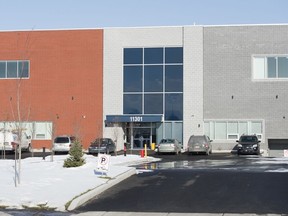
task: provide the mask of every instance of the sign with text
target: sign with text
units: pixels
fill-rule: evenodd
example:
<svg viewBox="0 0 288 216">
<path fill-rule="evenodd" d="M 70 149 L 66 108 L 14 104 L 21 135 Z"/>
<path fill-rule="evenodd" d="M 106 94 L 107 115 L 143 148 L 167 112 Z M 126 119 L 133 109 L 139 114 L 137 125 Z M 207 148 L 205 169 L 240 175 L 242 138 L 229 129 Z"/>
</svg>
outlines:
<svg viewBox="0 0 288 216">
<path fill-rule="evenodd" d="M 107 123 L 116 122 L 162 122 L 163 120 L 163 115 L 106 115 L 106 121 Z"/>
<path fill-rule="evenodd" d="M 97 170 L 101 172 L 108 172 L 110 159 L 110 155 L 104 154 L 98 154 L 98 157 Z"/>
</svg>

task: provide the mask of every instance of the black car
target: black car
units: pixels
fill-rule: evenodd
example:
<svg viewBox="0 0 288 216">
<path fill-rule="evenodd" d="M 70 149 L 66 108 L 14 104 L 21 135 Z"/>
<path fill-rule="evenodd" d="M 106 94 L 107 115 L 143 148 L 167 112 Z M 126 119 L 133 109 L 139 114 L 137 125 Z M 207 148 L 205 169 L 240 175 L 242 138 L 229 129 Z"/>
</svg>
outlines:
<svg viewBox="0 0 288 216">
<path fill-rule="evenodd" d="M 90 154 L 107 153 L 105 154 L 115 153 L 116 149 L 116 146 L 112 139 L 108 138 L 98 138 L 91 142 L 91 143 L 88 149 L 88 153 Z"/>
<path fill-rule="evenodd" d="M 239 140 L 235 141 L 238 142 L 238 146 L 237 144 L 238 149 L 237 151 L 238 155 L 243 154 L 254 154 L 259 155 L 260 153 L 260 141 L 256 135 L 242 135 Z"/>
</svg>

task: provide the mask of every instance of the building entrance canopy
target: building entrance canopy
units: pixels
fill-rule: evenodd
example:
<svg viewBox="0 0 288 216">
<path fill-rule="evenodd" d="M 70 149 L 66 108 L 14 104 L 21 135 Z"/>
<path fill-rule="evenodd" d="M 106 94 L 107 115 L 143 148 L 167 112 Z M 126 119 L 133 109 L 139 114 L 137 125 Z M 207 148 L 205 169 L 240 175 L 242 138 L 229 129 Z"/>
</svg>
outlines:
<svg viewBox="0 0 288 216">
<path fill-rule="evenodd" d="M 163 120 L 163 115 L 139 115 L 135 114 L 137 115 L 106 115 L 106 123 L 114 123 L 131 122 L 162 122 Z"/>
</svg>

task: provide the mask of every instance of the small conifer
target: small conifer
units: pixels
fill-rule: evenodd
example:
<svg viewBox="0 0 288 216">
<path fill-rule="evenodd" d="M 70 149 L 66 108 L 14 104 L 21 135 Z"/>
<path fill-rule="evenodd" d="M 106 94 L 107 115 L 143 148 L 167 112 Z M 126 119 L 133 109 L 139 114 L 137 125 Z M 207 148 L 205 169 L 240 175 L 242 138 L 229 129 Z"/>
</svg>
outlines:
<svg viewBox="0 0 288 216">
<path fill-rule="evenodd" d="M 83 153 L 82 146 L 79 141 L 80 140 L 76 140 L 72 145 L 70 149 L 68 158 L 64 161 L 64 163 L 63 167 L 68 167 L 66 168 L 73 167 L 77 167 L 81 166 L 85 164 L 85 159 L 83 157 L 84 154 Z"/>
</svg>

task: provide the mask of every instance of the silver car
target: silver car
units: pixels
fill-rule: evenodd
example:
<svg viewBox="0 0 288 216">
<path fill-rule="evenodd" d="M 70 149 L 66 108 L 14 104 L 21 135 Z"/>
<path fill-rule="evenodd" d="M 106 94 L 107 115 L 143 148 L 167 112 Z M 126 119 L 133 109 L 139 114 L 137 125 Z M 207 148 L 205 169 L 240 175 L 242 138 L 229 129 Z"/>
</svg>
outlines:
<svg viewBox="0 0 288 216">
<path fill-rule="evenodd" d="M 212 147 L 211 143 L 212 141 L 208 136 L 204 135 L 196 135 L 198 136 L 192 135 L 189 140 L 188 143 L 188 153 L 206 153 L 204 154 L 208 155 L 212 153 Z"/>
<path fill-rule="evenodd" d="M 68 153 L 70 150 L 71 145 L 76 141 L 76 138 L 74 136 L 62 135 L 63 136 L 58 136 L 54 139 L 53 148 L 54 153 L 57 154 L 58 152 L 61 153 Z"/>
<path fill-rule="evenodd" d="M 162 139 L 158 145 L 157 147 L 158 149 L 158 154 L 163 153 L 173 153 L 177 154 L 181 153 L 181 145 L 177 139 Z"/>
</svg>

